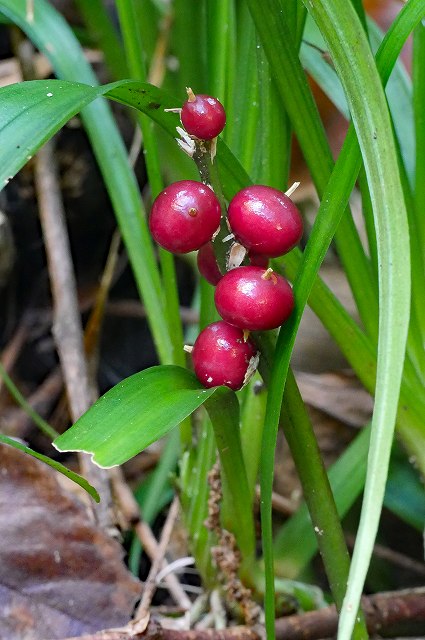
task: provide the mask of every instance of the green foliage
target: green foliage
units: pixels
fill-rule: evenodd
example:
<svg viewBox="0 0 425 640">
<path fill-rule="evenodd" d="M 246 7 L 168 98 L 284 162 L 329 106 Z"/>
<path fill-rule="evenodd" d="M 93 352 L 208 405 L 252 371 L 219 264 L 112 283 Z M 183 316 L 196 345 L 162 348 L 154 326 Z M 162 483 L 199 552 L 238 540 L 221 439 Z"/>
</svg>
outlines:
<svg viewBox="0 0 425 640">
<path fill-rule="evenodd" d="M 96 502 L 100 501 L 99 495 L 95 488 L 88 483 L 87 480 L 78 474 L 68 469 L 60 463 L 42 454 L 41 454 L 22 444 L 16 440 L 0 433 L 0 442 L 15 448 L 41 461 L 68 478 L 83 488 Z"/>
<path fill-rule="evenodd" d="M 104 467 L 110 467 L 123 463 L 166 434 L 194 411 L 216 392 L 217 388 L 206 390 L 188 370 L 171 365 L 154 367 L 133 375 L 121 382 L 99 399 L 70 429 L 55 440 L 53 445 L 60 451 L 84 451 L 93 455 L 93 461 Z"/>
</svg>

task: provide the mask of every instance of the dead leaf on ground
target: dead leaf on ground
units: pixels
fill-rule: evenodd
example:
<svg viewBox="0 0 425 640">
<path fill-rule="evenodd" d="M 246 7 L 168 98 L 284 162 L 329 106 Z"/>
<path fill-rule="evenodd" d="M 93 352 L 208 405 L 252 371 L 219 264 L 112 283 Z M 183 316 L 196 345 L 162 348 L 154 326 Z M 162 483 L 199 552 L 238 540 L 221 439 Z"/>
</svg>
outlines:
<svg viewBox="0 0 425 640">
<path fill-rule="evenodd" d="M 370 420 L 373 408 L 373 399 L 354 375 L 347 372 L 340 371 L 317 374 L 302 372 L 296 373 L 297 382 L 304 400 L 308 404 L 349 425 L 356 427 L 362 427 Z"/>
<path fill-rule="evenodd" d="M 122 626 L 128 622 L 141 591 L 141 585 L 123 565 L 121 546 L 89 521 L 86 509 L 78 500 L 60 487 L 55 472 L 36 460 L 6 445 L 0 446 L 0 640 L 52 640 L 94 632 L 102 629 Z"/>
</svg>

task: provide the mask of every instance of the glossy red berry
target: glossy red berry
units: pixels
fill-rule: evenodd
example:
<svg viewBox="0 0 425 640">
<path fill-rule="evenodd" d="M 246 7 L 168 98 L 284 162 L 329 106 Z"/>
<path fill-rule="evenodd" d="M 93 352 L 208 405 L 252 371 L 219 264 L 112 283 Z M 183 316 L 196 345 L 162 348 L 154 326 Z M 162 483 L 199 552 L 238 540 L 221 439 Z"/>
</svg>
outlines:
<svg viewBox="0 0 425 640">
<path fill-rule="evenodd" d="M 185 180 L 172 184 L 161 192 L 153 203 L 149 224 L 152 235 L 158 244 L 173 253 L 186 253 L 197 249 L 210 240 L 220 223 L 221 211 L 219 202 L 211 188 L 201 183 L 190 180 Z"/>
<path fill-rule="evenodd" d="M 218 283 L 215 293 L 215 302 L 217 310 L 223 319 L 239 328 L 253 331 L 260 330 L 267 330 L 279 327 L 291 314 L 294 304 L 294 299 L 291 287 L 283 277 L 269 269 L 253 266 L 242 266 L 226 273 Z"/>
<path fill-rule="evenodd" d="M 229 222 L 236 239 L 249 250 L 256 254 L 261 254 L 270 257 L 280 256 L 291 250 L 301 239 L 303 228 L 302 218 L 296 206 L 289 197 L 279 190 L 270 187 L 259 185 L 253 185 L 243 189 L 235 195 L 229 204 L 228 215 Z"/>
<path fill-rule="evenodd" d="M 207 326 L 199 335 L 194 345 L 192 352 L 193 363 L 196 376 L 203 385 L 208 388 L 221 385 L 227 386 L 234 390 L 240 389 L 254 371 L 257 363 L 255 359 L 257 351 L 254 345 L 249 339 L 245 342 L 243 331 L 223 321 L 218 321 Z"/>
<path fill-rule="evenodd" d="M 216 286 L 222 276 L 217 263 L 212 242 L 208 242 L 199 249 L 197 256 L 197 262 L 198 268 L 201 274 L 208 282 L 214 286 Z"/>
<path fill-rule="evenodd" d="M 188 88 L 188 99 L 184 104 L 181 111 L 181 120 L 184 127 L 189 134 L 204 140 L 211 140 L 221 133 L 226 123 L 226 115 L 223 105 L 216 99 L 207 95 L 196 95 Z"/>
<path fill-rule="evenodd" d="M 267 269 L 269 265 L 269 260 L 268 256 L 264 255 L 256 254 L 250 251 L 248 251 L 248 256 L 250 264 L 254 266 L 259 266 L 265 268 L 263 269 Z"/>
</svg>

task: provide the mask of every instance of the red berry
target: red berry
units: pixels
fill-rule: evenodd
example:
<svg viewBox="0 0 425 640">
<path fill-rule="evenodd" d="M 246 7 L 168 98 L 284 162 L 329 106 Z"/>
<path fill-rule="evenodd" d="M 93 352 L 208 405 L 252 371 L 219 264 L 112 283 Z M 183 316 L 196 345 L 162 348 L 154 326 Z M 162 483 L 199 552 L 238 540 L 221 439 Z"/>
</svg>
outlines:
<svg viewBox="0 0 425 640">
<path fill-rule="evenodd" d="M 253 185 L 243 189 L 234 196 L 229 205 L 228 212 L 229 223 L 237 240 L 253 253 L 265 255 L 269 257 L 278 257 L 290 251 L 301 239 L 303 228 L 302 218 L 296 206 L 289 197 L 282 192 L 270 187 L 259 185 Z"/>
<path fill-rule="evenodd" d="M 193 362 L 195 373 L 201 383 L 208 388 L 215 386 L 224 385 L 238 391 L 247 381 L 250 373 L 254 372 L 257 362 L 251 359 L 257 355 L 257 351 L 254 345 L 249 339 L 245 342 L 243 331 L 223 321 L 219 321 L 209 325 L 199 334 L 192 351 Z"/>
<path fill-rule="evenodd" d="M 218 311 L 224 320 L 242 329 L 255 331 L 272 329 L 280 326 L 291 314 L 294 304 L 294 299 L 291 287 L 284 278 L 271 270 L 253 266 L 242 266 L 226 273 L 218 283 L 215 293 L 215 303 Z"/>
<path fill-rule="evenodd" d="M 201 183 L 190 180 L 185 180 L 172 184 L 160 193 L 153 203 L 149 224 L 152 235 L 158 244 L 173 253 L 187 253 L 197 249 L 210 240 L 220 223 L 221 211 L 219 202 L 211 188 Z"/>
<path fill-rule="evenodd" d="M 199 249 L 197 257 L 197 262 L 198 268 L 201 274 L 208 282 L 214 286 L 218 283 L 222 276 L 217 263 L 212 242 L 208 242 Z"/>
<path fill-rule="evenodd" d="M 192 91 L 188 88 L 188 94 L 189 98 L 184 104 L 181 111 L 181 120 L 183 125 L 188 133 L 200 139 L 207 140 L 211 140 L 221 133 L 226 123 L 226 116 L 224 108 L 218 100 L 208 95 L 194 95 Z"/>
<path fill-rule="evenodd" d="M 268 256 L 263 255 L 259 255 L 249 251 L 248 253 L 248 257 L 251 265 L 255 266 L 259 266 L 265 269 L 267 269 L 269 265 L 269 260 Z"/>
</svg>

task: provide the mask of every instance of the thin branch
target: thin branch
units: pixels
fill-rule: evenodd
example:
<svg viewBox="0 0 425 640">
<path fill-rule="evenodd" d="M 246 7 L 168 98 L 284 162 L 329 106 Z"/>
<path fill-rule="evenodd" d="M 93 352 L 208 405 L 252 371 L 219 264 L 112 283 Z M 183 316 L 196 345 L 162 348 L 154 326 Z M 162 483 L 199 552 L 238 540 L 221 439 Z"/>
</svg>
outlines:
<svg viewBox="0 0 425 640">
<path fill-rule="evenodd" d="M 147 523 L 142 521 L 140 517 L 140 510 L 133 493 L 126 482 L 121 468 L 110 469 L 113 493 L 127 527 L 133 526 L 134 530 L 151 561 L 152 565 L 156 563 L 158 559 L 162 559 L 160 569 L 166 569 L 168 566 L 164 560 L 158 543 L 151 529 Z M 170 573 L 164 577 L 164 585 L 180 608 L 187 611 L 191 606 L 191 601 L 186 594 L 176 576 Z"/>
<path fill-rule="evenodd" d="M 156 578 L 163 566 L 164 559 L 171 535 L 172 534 L 179 511 L 179 502 L 177 497 L 175 497 L 168 512 L 166 521 L 162 530 L 160 542 L 157 548 L 156 556 L 152 564 L 147 578 L 145 582 L 142 597 L 135 616 L 136 621 L 144 618 L 149 615 L 149 609 L 152 599 L 157 588 L 157 583 Z"/>
<path fill-rule="evenodd" d="M 394 638 L 404 634 L 411 637 L 421 638 L 425 637 L 425 587 L 421 588 L 378 594 L 363 598 L 362 605 L 366 616 L 368 631 L 372 633 Z M 152 618 L 143 633 L 137 633 L 131 624 L 124 628 L 100 632 L 66 640 L 142 640 L 202 640 L 261 640 L 264 636 L 262 628 L 232 627 L 220 630 L 211 629 L 197 630 L 184 630 L 163 628 Z M 335 637 L 338 618 L 335 607 L 331 606 L 319 610 L 281 618 L 276 621 L 276 640 L 318 640 L 322 638 Z"/>
<path fill-rule="evenodd" d="M 52 142 L 48 142 L 38 153 L 35 168 L 35 182 L 39 206 L 39 212 L 47 256 L 54 307 L 53 333 L 62 367 L 72 418 L 75 422 L 90 406 L 95 397 L 90 383 L 84 354 L 83 337 L 76 290 L 76 286 L 65 219 L 65 213 L 60 190 Z M 95 508 L 96 517 L 100 525 L 106 529 L 111 528 L 111 497 L 107 472 L 93 465 L 88 456 L 80 455 L 80 463 L 83 474 L 95 485 L 101 497 L 101 503 Z"/>
</svg>

